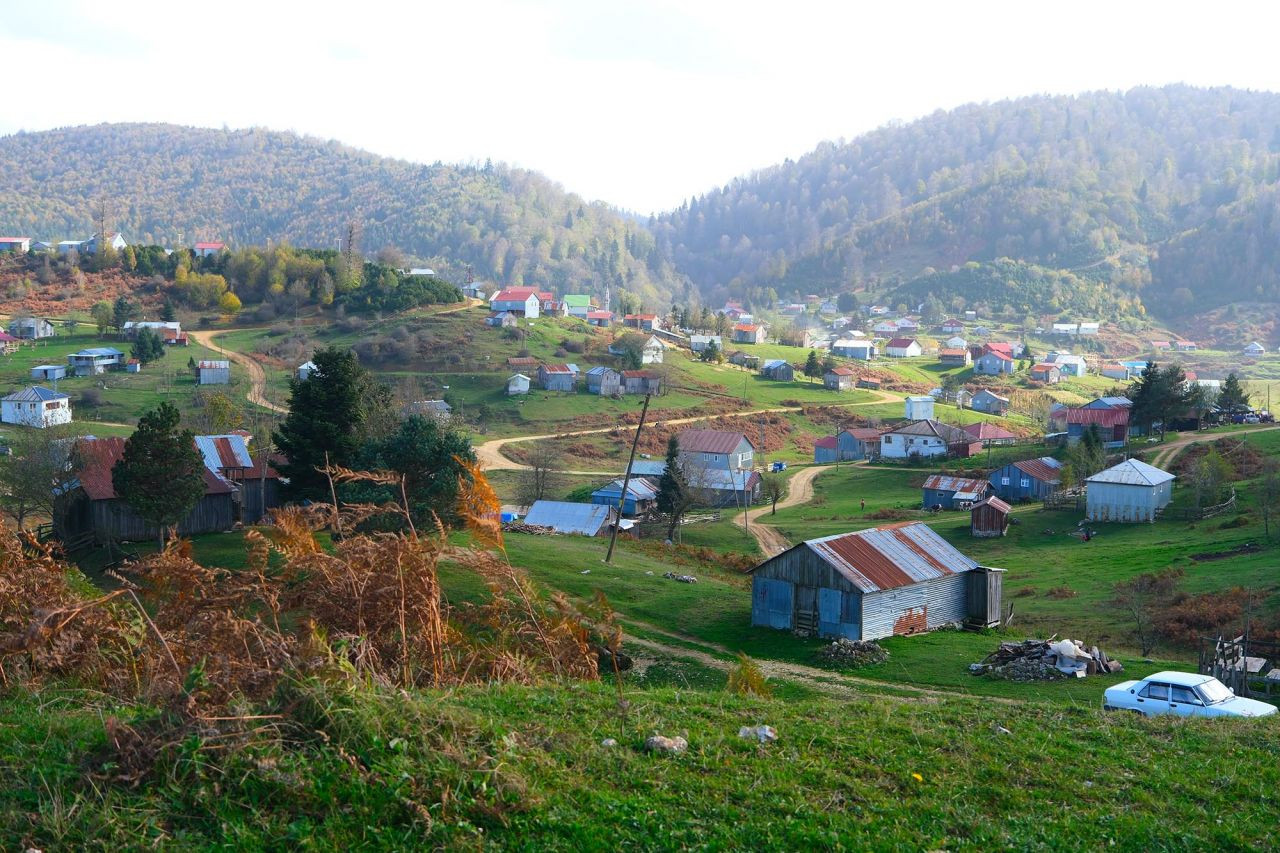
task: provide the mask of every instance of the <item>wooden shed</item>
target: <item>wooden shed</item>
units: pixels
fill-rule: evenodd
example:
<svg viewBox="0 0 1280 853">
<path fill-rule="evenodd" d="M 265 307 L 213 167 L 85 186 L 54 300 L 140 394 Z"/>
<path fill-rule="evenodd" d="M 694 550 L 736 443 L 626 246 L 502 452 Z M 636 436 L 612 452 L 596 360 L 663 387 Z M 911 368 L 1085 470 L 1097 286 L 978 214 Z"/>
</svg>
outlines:
<svg viewBox="0 0 1280 853">
<path fill-rule="evenodd" d="M 1003 570 L 979 566 L 922 522 L 904 522 L 806 541 L 753 568 L 752 625 L 812 631 L 822 636 L 867 639 L 922 632 L 961 622 L 980 628 L 999 624 Z"/>
<path fill-rule="evenodd" d="M 1008 529 L 1011 506 L 996 496 L 992 496 L 973 505 L 971 509 L 971 535 L 976 538 L 984 538 L 1001 537 L 1005 535 Z"/>
</svg>

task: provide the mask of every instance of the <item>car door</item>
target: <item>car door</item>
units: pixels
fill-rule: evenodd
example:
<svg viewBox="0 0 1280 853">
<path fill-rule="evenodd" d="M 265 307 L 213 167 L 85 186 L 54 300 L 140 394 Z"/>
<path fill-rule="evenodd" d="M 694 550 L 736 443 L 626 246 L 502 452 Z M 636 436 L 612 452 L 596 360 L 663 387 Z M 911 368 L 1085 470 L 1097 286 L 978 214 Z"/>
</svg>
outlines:
<svg viewBox="0 0 1280 853">
<path fill-rule="evenodd" d="M 1191 688 L 1174 685 L 1170 686 L 1169 708 L 1172 713 L 1182 716 L 1202 716 L 1204 712 L 1204 705 Z"/>
<path fill-rule="evenodd" d="M 1138 692 L 1136 699 L 1136 706 L 1145 716 L 1170 713 L 1169 692 L 1169 685 L 1161 682 L 1150 682 Z"/>
</svg>

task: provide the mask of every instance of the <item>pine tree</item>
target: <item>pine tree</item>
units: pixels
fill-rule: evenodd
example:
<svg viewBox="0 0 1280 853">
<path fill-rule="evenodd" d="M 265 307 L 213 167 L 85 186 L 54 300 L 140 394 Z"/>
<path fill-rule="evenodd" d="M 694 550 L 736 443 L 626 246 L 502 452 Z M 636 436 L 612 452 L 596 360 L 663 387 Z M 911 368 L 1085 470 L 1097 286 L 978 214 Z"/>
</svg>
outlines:
<svg viewBox="0 0 1280 853">
<path fill-rule="evenodd" d="M 131 351 L 132 357 L 138 360 L 141 364 L 145 365 L 162 358 L 165 354 L 165 346 L 160 336 L 147 326 L 139 329 Z"/>
<path fill-rule="evenodd" d="M 666 538 L 672 541 L 682 517 L 693 502 L 692 492 L 679 464 L 679 449 L 677 436 L 673 435 L 668 440 L 665 460 L 666 464 L 663 474 L 660 480 L 656 500 L 658 510 L 669 517 L 669 525 Z"/>
<path fill-rule="evenodd" d="M 159 526 L 159 542 L 163 549 L 167 530 L 181 521 L 203 496 L 205 491 L 203 461 L 195 447 L 193 434 L 188 430 L 179 430 L 180 414 L 171 403 L 164 403 L 143 415 L 136 430 L 125 443 L 123 455 L 113 468 L 112 481 L 116 493 L 140 517 Z"/>
<path fill-rule="evenodd" d="M 1223 411 L 1234 411 L 1249 408 L 1250 395 L 1243 388 L 1236 373 L 1232 372 L 1227 376 L 1222 385 L 1217 398 L 1217 404 Z"/>
<path fill-rule="evenodd" d="M 803 369 L 804 375 L 811 378 L 815 378 L 822 375 L 822 368 L 815 350 L 810 350 Z"/>
</svg>

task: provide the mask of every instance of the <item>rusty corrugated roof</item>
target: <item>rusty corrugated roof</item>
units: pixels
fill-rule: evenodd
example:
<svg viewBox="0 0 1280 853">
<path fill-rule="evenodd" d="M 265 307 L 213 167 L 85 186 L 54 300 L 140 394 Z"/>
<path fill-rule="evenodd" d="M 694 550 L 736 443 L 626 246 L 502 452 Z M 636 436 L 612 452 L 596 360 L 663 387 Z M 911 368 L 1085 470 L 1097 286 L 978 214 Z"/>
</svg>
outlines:
<svg viewBox="0 0 1280 853">
<path fill-rule="evenodd" d="M 754 448 L 754 444 L 742 433 L 718 430 L 700 429 L 688 429 L 677 434 L 679 449 L 684 452 L 723 453 L 732 453 L 744 439 Z"/>
<path fill-rule="evenodd" d="M 1012 463 L 1015 468 L 1042 482 L 1052 484 L 1061 482 L 1061 463 L 1052 457 L 1042 457 L 1035 459 L 1025 460 Z"/>
<path fill-rule="evenodd" d="M 920 522 L 902 522 L 855 532 L 810 540 L 797 547 L 808 547 L 860 590 L 865 593 L 907 586 L 944 576 L 972 570 L 978 564 L 945 541 L 927 525 Z"/>
<path fill-rule="evenodd" d="M 929 476 L 923 485 L 925 489 L 966 493 L 975 492 L 980 494 L 986 490 L 988 484 L 985 479 L 967 478 L 939 474 Z"/>
<path fill-rule="evenodd" d="M 109 500 L 117 497 L 112 480 L 112 471 L 116 462 L 124 455 L 125 439 L 117 437 L 80 439 L 76 445 L 77 466 L 76 475 L 87 496 L 93 500 Z M 231 485 L 206 467 L 202 467 L 206 495 L 231 493 L 234 489 Z"/>
</svg>

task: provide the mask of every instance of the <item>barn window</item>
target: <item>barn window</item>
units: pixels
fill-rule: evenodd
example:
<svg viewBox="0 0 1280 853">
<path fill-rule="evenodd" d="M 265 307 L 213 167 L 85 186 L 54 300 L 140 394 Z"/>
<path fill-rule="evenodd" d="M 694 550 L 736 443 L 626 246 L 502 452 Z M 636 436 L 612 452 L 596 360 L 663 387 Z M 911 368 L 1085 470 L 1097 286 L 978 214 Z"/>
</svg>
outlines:
<svg viewBox="0 0 1280 853">
<path fill-rule="evenodd" d="M 1030 481 L 1027 477 L 1022 477 L 1020 483 L 1021 487 L 1026 488 L 1030 486 Z"/>
<path fill-rule="evenodd" d="M 1004 475 L 1001 479 L 1002 485 L 1006 486 L 1010 485 L 1010 478 Z"/>
</svg>

